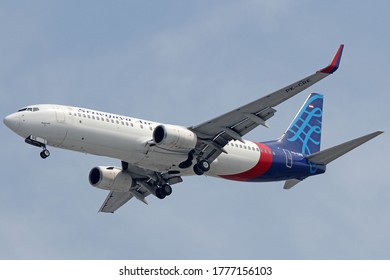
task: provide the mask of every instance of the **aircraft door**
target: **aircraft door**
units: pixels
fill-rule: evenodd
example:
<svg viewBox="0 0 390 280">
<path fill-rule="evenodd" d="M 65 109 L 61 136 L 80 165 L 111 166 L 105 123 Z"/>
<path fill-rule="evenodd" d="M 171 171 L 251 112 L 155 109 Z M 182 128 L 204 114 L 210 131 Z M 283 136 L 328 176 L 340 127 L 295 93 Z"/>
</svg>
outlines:
<svg viewBox="0 0 390 280">
<path fill-rule="evenodd" d="M 56 110 L 55 110 L 57 122 L 62 123 L 66 122 L 65 121 L 65 114 L 60 108 L 56 108 Z"/>
<path fill-rule="evenodd" d="M 286 157 L 286 165 L 288 168 L 292 168 L 293 163 L 292 158 L 291 152 L 288 150 L 283 149 L 284 152 Z"/>
<path fill-rule="evenodd" d="M 56 107 L 55 110 L 57 125 L 53 125 L 52 130 L 56 132 L 52 134 L 51 145 L 53 146 L 60 147 L 64 146 L 67 135 L 67 129 L 66 125 L 64 125 L 66 121 L 65 117 L 65 113 L 62 108 Z"/>
</svg>

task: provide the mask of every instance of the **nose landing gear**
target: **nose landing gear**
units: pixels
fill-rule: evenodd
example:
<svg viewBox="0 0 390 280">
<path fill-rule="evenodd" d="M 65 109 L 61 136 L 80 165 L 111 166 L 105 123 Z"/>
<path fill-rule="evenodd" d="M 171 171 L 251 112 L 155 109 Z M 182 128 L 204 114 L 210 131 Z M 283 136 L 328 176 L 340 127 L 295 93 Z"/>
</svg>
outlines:
<svg viewBox="0 0 390 280">
<path fill-rule="evenodd" d="M 42 159 L 44 159 L 50 156 L 50 154 L 49 150 L 45 149 L 47 148 L 45 146 L 44 148 L 41 152 L 40 155 Z"/>
<path fill-rule="evenodd" d="M 25 139 L 25 141 L 26 143 L 34 146 L 43 148 L 42 152 L 40 154 L 41 158 L 44 159 L 50 156 L 50 152 L 46 149 L 47 140 L 46 140 L 42 138 L 31 135 Z"/>
</svg>

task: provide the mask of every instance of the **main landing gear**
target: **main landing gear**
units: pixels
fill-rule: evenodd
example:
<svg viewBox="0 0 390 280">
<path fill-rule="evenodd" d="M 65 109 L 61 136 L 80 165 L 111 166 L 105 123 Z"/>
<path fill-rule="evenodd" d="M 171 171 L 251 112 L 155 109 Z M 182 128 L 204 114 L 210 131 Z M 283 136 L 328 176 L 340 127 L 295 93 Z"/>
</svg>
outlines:
<svg viewBox="0 0 390 280">
<path fill-rule="evenodd" d="M 150 193 L 154 194 L 157 198 L 162 199 L 163 199 L 172 194 L 172 188 L 170 184 L 174 184 L 182 182 L 182 180 L 180 176 L 175 176 L 164 178 L 164 174 L 157 172 L 155 172 L 154 176 L 151 175 L 149 180 L 145 180 L 145 181 L 142 180 L 137 183 L 141 186 L 142 186 L 147 189 Z M 131 175 L 131 171 L 129 171 L 129 163 L 124 161 L 122 161 L 122 170 L 124 171 L 128 171 Z M 133 168 L 137 169 L 134 165 Z M 138 174 L 142 174 L 142 172 Z"/>
<path fill-rule="evenodd" d="M 193 171 L 194 169 L 195 174 L 199 175 L 199 176 L 204 174 L 206 172 L 210 170 L 210 163 L 206 160 L 200 160 L 198 163 L 193 166 Z"/>
<path fill-rule="evenodd" d="M 194 173 L 200 176 L 201 175 L 210 170 L 210 162 L 206 159 L 201 159 L 201 157 L 198 157 L 197 159 L 197 163 L 193 165 L 193 169 Z M 193 150 L 189 152 L 187 160 L 184 161 L 179 164 L 180 169 L 181 168 L 184 169 L 191 167 L 193 163 L 194 156 L 195 150 Z"/>
<path fill-rule="evenodd" d="M 171 195 L 172 193 L 172 187 L 168 184 L 163 184 L 162 186 L 157 188 L 156 191 L 156 195 L 159 199 L 163 199 L 167 196 Z"/>
</svg>

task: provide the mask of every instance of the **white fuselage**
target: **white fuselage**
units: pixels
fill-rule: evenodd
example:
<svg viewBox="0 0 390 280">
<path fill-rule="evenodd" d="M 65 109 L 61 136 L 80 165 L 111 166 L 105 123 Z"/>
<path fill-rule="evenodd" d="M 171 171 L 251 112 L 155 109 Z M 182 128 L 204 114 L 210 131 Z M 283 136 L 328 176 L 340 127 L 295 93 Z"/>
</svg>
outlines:
<svg viewBox="0 0 390 280">
<path fill-rule="evenodd" d="M 30 106 L 25 110 L 9 115 L 4 121 L 11 129 L 25 139 L 32 135 L 46 140 L 49 146 L 102 156 L 116 158 L 120 160 L 139 167 L 160 172 L 175 170 L 179 170 L 178 165 L 188 158 L 188 151 L 182 152 L 165 150 L 154 144 L 152 135 L 154 130 L 160 123 L 92 110 L 69 106 L 47 104 Z M 228 154 L 223 153 L 213 162 L 211 170 L 206 174 L 210 176 L 219 176 L 242 173 L 254 167 L 259 161 L 261 154 L 259 147 L 255 143 L 248 141 L 241 142 L 237 141 L 232 141 L 224 147 Z M 180 169 L 181 175 L 194 175 L 192 168 Z"/>
</svg>

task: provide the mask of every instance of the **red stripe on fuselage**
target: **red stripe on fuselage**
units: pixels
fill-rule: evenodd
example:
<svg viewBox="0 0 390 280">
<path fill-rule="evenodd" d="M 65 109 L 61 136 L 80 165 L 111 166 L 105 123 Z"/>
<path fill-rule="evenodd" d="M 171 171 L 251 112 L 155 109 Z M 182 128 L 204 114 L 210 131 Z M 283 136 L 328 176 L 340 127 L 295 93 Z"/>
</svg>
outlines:
<svg viewBox="0 0 390 280">
<path fill-rule="evenodd" d="M 249 170 L 242 173 L 235 174 L 229 175 L 224 175 L 220 177 L 231 180 L 242 181 L 248 181 L 255 178 L 259 177 L 265 173 L 269 170 L 272 164 L 272 161 L 273 157 L 271 149 L 266 145 L 261 143 L 255 143 L 258 147 L 260 151 L 260 158 L 258 162 L 254 167 Z"/>
</svg>

